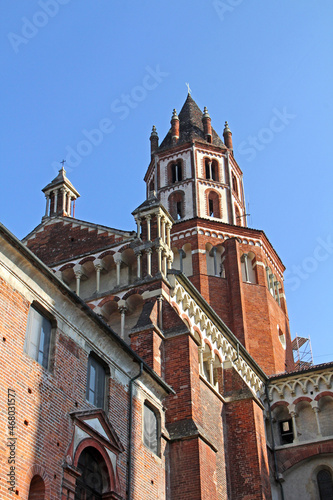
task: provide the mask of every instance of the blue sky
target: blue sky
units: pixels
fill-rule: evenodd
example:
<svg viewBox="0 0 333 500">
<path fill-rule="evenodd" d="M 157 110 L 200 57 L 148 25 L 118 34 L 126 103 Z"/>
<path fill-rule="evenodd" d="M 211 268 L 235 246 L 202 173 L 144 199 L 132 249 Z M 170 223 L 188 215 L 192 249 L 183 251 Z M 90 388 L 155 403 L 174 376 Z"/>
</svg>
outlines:
<svg viewBox="0 0 333 500">
<path fill-rule="evenodd" d="M 145 194 L 143 178 L 149 159 L 149 137 L 152 125 L 156 125 L 161 141 L 167 132 L 173 107 L 179 112 L 187 95 L 185 83 L 189 82 L 193 97 L 201 108 L 208 107 L 215 130 L 222 136 L 224 121 L 228 120 L 233 136 L 235 156 L 244 173 L 245 190 L 251 216 L 249 226 L 264 230 L 287 268 L 285 283 L 292 335 L 311 336 L 315 363 L 333 360 L 333 343 L 331 314 L 333 273 L 332 141 L 333 37 L 332 31 L 333 5 L 331 0 L 309 1 L 273 0 L 269 2 L 254 0 L 197 0 L 174 2 L 167 1 L 91 0 L 18 0 L 4 5 L 0 22 L 2 79 L 1 86 L 1 164 L 0 207 L 1 221 L 21 239 L 39 223 L 46 207 L 41 189 L 56 175 L 56 163 L 67 157 L 67 175 L 81 195 L 76 205 L 76 217 L 122 229 L 134 229 L 131 211 L 143 201 Z"/>
</svg>

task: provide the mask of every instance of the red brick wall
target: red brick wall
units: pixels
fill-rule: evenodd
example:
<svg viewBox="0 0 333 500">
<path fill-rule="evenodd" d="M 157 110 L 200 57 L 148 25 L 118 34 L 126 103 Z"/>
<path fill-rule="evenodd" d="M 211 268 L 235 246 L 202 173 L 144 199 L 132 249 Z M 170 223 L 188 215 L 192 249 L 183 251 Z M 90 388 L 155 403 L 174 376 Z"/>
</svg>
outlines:
<svg viewBox="0 0 333 500">
<path fill-rule="evenodd" d="M 6 405 L 8 388 L 16 391 L 16 416 L 17 426 L 15 430 L 17 441 L 16 455 L 17 459 L 16 467 L 18 498 L 27 498 L 31 479 L 28 473 L 32 467 L 41 469 L 40 475 L 45 474 L 46 498 L 50 500 L 59 500 L 63 473 L 63 464 L 73 433 L 73 424 L 69 412 L 94 408 L 86 400 L 87 366 L 87 353 L 77 344 L 58 328 L 56 334 L 53 369 L 49 372 L 23 352 L 29 304 L 21 295 L 0 279 L 0 339 L 1 343 L 0 358 L 2 383 L 0 387 L 0 395 L 4 410 L 0 414 L 0 424 L 2 429 L 6 429 L 7 425 Z M 163 498 L 165 486 L 164 441 L 162 440 L 161 457 L 157 457 L 145 447 L 142 441 L 142 402 L 134 398 L 134 424 L 135 447 L 133 467 L 133 482 L 136 492 L 133 498 L 137 500 Z M 126 450 L 128 435 L 128 393 L 126 388 L 110 376 L 108 413 L 110 421 Z M 0 468 L 3 473 L 0 482 L 0 495 L 2 499 L 13 498 L 5 483 L 5 474 L 8 470 L 6 441 L 4 438 L 0 444 Z M 119 454 L 118 469 L 120 485 L 124 495 L 126 489 L 127 451 Z M 142 496 L 142 491 L 148 491 L 147 496 Z"/>
<path fill-rule="evenodd" d="M 37 233 L 34 238 L 30 239 L 27 244 L 28 248 L 47 264 L 52 264 L 59 261 L 70 259 L 87 252 L 92 252 L 96 250 L 101 249 L 118 241 L 120 242 L 125 238 L 115 235 L 110 235 L 106 232 L 97 235 L 97 230 L 82 229 L 78 226 L 73 228 L 70 223 L 65 225 L 62 221 L 54 224 L 45 226 L 43 231 Z"/>
<path fill-rule="evenodd" d="M 249 390 L 232 367 L 231 369 L 224 370 L 225 395 L 230 397 L 231 401 L 225 405 L 227 456 L 227 467 L 230 489 L 230 499 L 239 500 L 271 499 L 271 491 L 269 479 L 269 470 L 263 416 L 263 411 L 252 398 Z"/>
</svg>

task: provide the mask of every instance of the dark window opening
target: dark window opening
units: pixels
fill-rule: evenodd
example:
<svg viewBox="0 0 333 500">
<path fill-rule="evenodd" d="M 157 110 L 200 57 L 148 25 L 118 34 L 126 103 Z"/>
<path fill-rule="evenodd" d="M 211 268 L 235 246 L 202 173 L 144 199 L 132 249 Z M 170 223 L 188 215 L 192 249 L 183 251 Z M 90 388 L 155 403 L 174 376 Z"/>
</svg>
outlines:
<svg viewBox="0 0 333 500">
<path fill-rule="evenodd" d="M 233 189 L 237 196 L 238 196 L 238 185 L 237 180 L 234 174 L 232 174 L 232 185 Z"/>
<path fill-rule="evenodd" d="M 281 440 L 281 444 L 287 444 L 292 443 L 294 438 L 293 433 L 292 421 L 290 418 L 289 420 L 281 421 L 279 423 L 280 432 Z"/>
<path fill-rule="evenodd" d="M 143 439 L 144 443 L 151 451 L 157 455 L 159 450 L 158 449 L 158 442 L 159 424 L 158 419 L 154 411 L 146 403 L 144 406 L 144 419 L 143 426 L 144 424 L 143 435 Z"/>
<path fill-rule="evenodd" d="M 212 199 L 209 199 L 209 214 L 212 218 L 214 215 L 214 203 Z"/>
<path fill-rule="evenodd" d="M 108 474 L 107 467 L 103 458 L 99 452 L 92 448 L 87 448 L 81 453 L 78 464 L 81 475 L 77 480 L 75 492 L 75 500 L 102 500 L 103 496 L 103 484 L 107 483 Z"/>
<path fill-rule="evenodd" d="M 27 326 L 25 344 L 25 350 L 29 356 L 30 356 L 34 359 L 46 369 L 49 367 L 49 363 L 51 342 L 52 325 L 50 320 L 48 319 L 33 307 L 30 307 Z"/>
<path fill-rule="evenodd" d="M 176 219 L 178 220 L 182 218 L 182 202 L 176 202 Z"/>
<path fill-rule="evenodd" d="M 220 218 L 220 210 L 219 197 L 217 193 L 213 191 L 211 191 L 208 196 L 208 216 L 216 218 Z"/>
<path fill-rule="evenodd" d="M 206 159 L 205 162 L 205 173 L 206 179 L 210 179 L 210 164 L 209 160 Z"/>
<path fill-rule="evenodd" d="M 329 470 L 323 469 L 318 472 L 317 477 L 317 482 L 320 496 L 320 500 L 333 500 L 333 485 L 332 476 Z"/>
<path fill-rule="evenodd" d="M 88 362 L 88 369 L 87 392 L 86 397 L 89 402 L 95 406 L 100 408 L 104 408 L 105 396 L 105 385 L 106 371 L 102 363 L 97 360 L 94 356 L 90 355 Z"/>
</svg>

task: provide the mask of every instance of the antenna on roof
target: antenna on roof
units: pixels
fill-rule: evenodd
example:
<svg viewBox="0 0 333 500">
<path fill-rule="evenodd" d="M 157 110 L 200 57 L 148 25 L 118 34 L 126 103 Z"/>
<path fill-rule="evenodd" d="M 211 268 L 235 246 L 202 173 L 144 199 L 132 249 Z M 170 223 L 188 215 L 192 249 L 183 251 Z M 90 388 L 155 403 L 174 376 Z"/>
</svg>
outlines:
<svg viewBox="0 0 333 500">
<path fill-rule="evenodd" d="M 187 88 L 188 90 L 188 94 L 191 95 L 191 91 L 192 92 L 190 88 L 189 83 L 186 83 Z"/>
</svg>

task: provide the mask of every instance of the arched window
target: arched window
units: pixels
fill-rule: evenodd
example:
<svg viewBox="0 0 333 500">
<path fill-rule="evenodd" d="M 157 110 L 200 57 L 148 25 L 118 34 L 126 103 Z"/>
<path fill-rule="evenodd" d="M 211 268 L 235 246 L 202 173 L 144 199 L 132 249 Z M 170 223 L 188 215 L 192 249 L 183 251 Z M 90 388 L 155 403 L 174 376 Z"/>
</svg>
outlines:
<svg viewBox="0 0 333 500">
<path fill-rule="evenodd" d="M 238 183 L 235 175 L 232 172 L 232 188 L 236 195 L 239 196 L 238 187 Z"/>
<path fill-rule="evenodd" d="M 77 478 L 75 494 L 75 500 L 102 500 L 103 492 L 109 490 L 109 483 L 107 466 L 101 454 L 97 450 L 92 447 L 86 447 L 80 455 L 77 468 L 81 471 L 81 476 Z"/>
<path fill-rule="evenodd" d="M 244 253 L 241 257 L 241 264 L 242 278 L 243 282 L 248 283 L 252 283 L 256 284 L 257 282 L 255 269 L 253 268 L 253 264 L 255 261 L 255 255 L 251 252 L 250 252 L 246 254 Z"/>
<path fill-rule="evenodd" d="M 156 412 L 147 402 L 144 404 L 143 427 L 143 442 L 151 451 L 157 455 L 159 454 L 159 420 L 157 416 Z"/>
<path fill-rule="evenodd" d="M 207 275 L 225 278 L 224 255 L 224 248 L 220 245 L 213 247 L 212 243 L 206 243 L 206 255 Z"/>
<path fill-rule="evenodd" d="M 239 209 L 237 205 L 235 205 L 235 217 L 236 219 L 235 224 L 238 226 L 242 226 L 242 220 L 241 215 Z"/>
<path fill-rule="evenodd" d="M 172 162 L 169 166 L 169 183 L 174 183 L 179 182 L 183 180 L 182 164 L 181 160 L 176 161 L 178 162 Z"/>
<path fill-rule="evenodd" d="M 207 203 L 208 207 L 208 216 L 216 218 L 220 218 L 220 206 L 219 195 L 214 191 L 210 191 L 208 194 Z"/>
<path fill-rule="evenodd" d="M 155 189 L 155 185 L 154 180 L 151 180 L 149 184 L 149 193 L 151 194 L 153 193 Z"/>
<path fill-rule="evenodd" d="M 169 205 L 169 211 L 171 215 L 175 221 L 182 219 L 184 216 L 184 194 L 182 191 L 178 191 L 171 194 L 168 199 Z"/>
<path fill-rule="evenodd" d="M 319 491 L 320 499 L 321 500 L 333 500 L 333 487 L 332 476 L 329 470 L 325 469 L 323 469 L 318 472 L 317 477 L 317 482 Z"/>
<path fill-rule="evenodd" d="M 219 180 L 218 171 L 218 163 L 216 160 L 212 160 L 207 158 L 205 158 L 205 178 L 208 180 L 212 180 L 217 181 Z"/>
<path fill-rule="evenodd" d="M 29 491 L 28 500 L 44 500 L 45 496 L 45 487 L 43 479 L 38 475 L 36 475 L 32 478 Z"/>
</svg>

